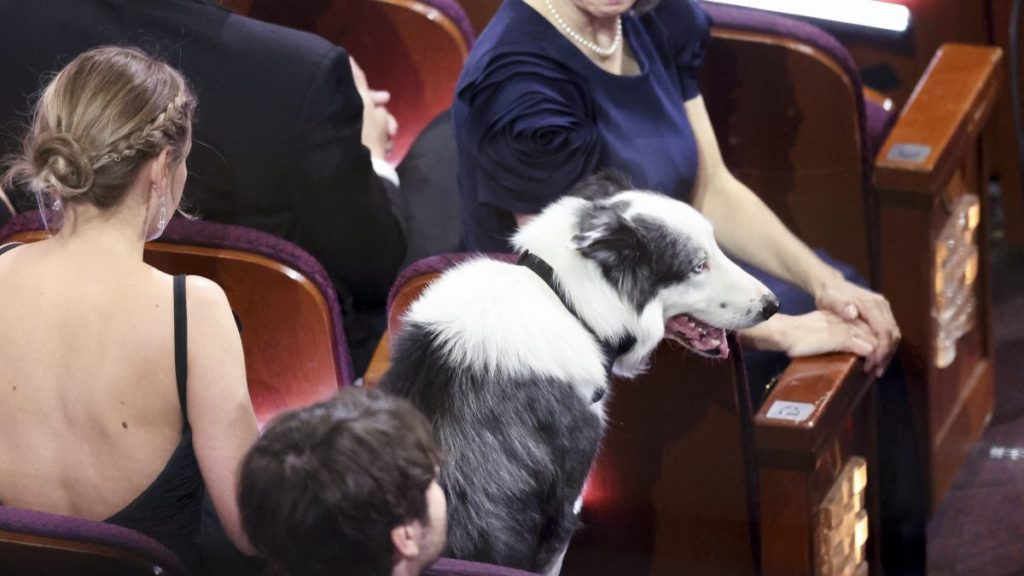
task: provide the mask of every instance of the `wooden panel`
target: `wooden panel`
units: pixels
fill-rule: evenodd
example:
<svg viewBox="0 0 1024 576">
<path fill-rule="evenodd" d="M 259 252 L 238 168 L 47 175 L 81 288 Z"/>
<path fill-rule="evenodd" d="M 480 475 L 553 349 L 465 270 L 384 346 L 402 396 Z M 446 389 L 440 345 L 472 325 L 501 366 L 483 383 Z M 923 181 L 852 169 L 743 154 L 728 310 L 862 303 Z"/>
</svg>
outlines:
<svg viewBox="0 0 1024 576">
<path fill-rule="evenodd" d="M 469 48 L 457 26 L 443 12 L 414 0 L 333 0 L 302 2 L 281 2 L 274 0 L 252 0 L 250 15 L 259 19 L 313 32 L 346 49 L 364 69 L 371 89 L 391 91 L 392 99 L 388 107 L 400 125 L 389 161 L 397 166 L 421 130 L 436 116 L 451 106 L 455 87 Z"/>
<path fill-rule="evenodd" d="M 937 53 L 927 74 L 907 104 L 876 162 L 875 183 L 878 189 L 882 251 L 881 266 L 882 288 L 889 298 L 904 337 L 901 352 L 923 445 L 927 447 L 931 501 L 933 506 L 941 500 L 971 448 L 981 434 L 992 412 L 993 393 L 989 253 L 989 210 L 986 200 L 987 177 L 980 156 L 982 130 L 992 110 L 997 92 L 1001 54 L 999 48 L 947 45 Z M 948 367 L 938 368 L 933 320 L 936 239 L 959 199 L 969 193 L 981 198 L 981 223 L 975 235 L 979 253 L 979 267 L 974 293 L 976 300 L 974 327 L 956 342 L 956 359 Z M 930 152 L 918 162 L 889 155 L 902 142 L 930 147 Z"/>
<path fill-rule="evenodd" d="M 750 186 L 795 233 L 809 245 L 826 249 L 833 256 L 856 267 L 864 277 L 871 278 L 868 219 L 858 117 L 860 113 L 850 81 L 830 56 L 811 46 L 776 35 L 736 30 L 715 26 L 701 76 L 702 90 L 726 165 L 741 181 Z"/>
<path fill-rule="evenodd" d="M 759 470 L 763 574 L 815 574 L 817 569 L 814 545 L 815 514 L 850 457 L 861 456 L 867 461 L 869 478 L 865 501 L 871 524 L 869 534 L 879 534 L 877 471 L 877 438 L 873 378 L 863 373 L 861 360 L 848 353 L 794 360 L 754 418 Z M 814 407 L 803 421 L 794 421 L 769 418 L 769 411 L 776 401 L 805 403 Z M 878 537 L 868 537 L 866 556 L 872 573 L 880 574 Z"/>
<path fill-rule="evenodd" d="M 584 527 L 573 540 L 562 574 L 698 575 L 751 574 L 755 569 L 743 443 L 742 413 L 735 362 L 716 362 L 696 357 L 670 343 L 663 343 L 653 359 L 651 372 L 633 381 L 615 381 L 608 409 L 608 429 L 599 458 L 587 482 L 582 517 Z"/>
</svg>

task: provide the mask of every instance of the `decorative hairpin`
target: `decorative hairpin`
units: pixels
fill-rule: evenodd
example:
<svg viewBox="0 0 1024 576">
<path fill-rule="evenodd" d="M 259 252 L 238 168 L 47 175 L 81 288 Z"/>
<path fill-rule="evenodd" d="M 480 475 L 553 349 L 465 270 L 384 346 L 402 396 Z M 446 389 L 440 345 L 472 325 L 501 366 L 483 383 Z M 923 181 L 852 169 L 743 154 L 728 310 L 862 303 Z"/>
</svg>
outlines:
<svg viewBox="0 0 1024 576">
<path fill-rule="evenodd" d="M 136 151 L 133 149 L 128 149 L 118 153 L 111 153 L 105 154 L 100 157 L 100 163 L 105 163 L 110 161 L 119 162 L 125 157 L 135 156 Z"/>
</svg>

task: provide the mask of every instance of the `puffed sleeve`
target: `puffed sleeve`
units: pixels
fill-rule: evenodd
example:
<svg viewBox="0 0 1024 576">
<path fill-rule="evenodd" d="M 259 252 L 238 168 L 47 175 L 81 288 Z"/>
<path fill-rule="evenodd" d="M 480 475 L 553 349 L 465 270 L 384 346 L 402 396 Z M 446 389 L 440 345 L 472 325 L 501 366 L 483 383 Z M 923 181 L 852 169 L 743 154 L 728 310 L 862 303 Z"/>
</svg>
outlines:
<svg viewBox="0 0 1024 576">
<path fill-rule="evenodd" d="M 559 64 L 530 55 L 497 56 L 485 66 L 475 79 L 465 84 L 458 95 L 468 109 L 465 125 L 456 127 L 462 132 L 462 146 L 468 146 L 474 161 L 472 166 L 460 167 L 478 201 L 510 212 L 530 214 L 539 212 L 549 203 L 563 195 L 575 182 L 593 172 L 599 156 L 599 142 L 594 105 L 584 86 Z"/>
<path fill-rule="evenodd" d="M 689 100 L 699 95 L 698 73 L 704 59 L 706 47 L 710 39 L 710 17 L 698 4 L 696 0 L 661 0 L 651 14 L 664 35 L 671 65 L 675 67 L 683 93 L 684 100 Z"/>
</svg>

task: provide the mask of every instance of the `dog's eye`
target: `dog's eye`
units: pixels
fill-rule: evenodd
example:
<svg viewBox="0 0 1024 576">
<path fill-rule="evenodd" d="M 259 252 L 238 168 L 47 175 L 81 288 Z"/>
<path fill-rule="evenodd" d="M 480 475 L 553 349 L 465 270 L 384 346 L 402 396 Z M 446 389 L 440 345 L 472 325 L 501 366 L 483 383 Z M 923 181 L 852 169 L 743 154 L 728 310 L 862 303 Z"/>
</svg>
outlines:
<svg viewBox="0 0 1024 576">
<path fill-rule="evenodd" d="M 706 261 L 702 260 L 693 266 L 691 270 L 694 274 L 698 274 L 702 273 L 705 269 Z"/>
</svg>

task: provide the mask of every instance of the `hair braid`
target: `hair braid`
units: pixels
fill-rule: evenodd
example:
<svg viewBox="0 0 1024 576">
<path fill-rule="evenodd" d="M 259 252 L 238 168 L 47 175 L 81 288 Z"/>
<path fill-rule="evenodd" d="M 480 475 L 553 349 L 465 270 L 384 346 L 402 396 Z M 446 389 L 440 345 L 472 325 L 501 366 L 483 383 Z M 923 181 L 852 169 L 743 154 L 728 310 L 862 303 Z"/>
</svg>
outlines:
<svg viewBox="0 0 1024 576">
<path fill-rule="evenodd" d="M 36 194 L 41 208 L 64 203 L 89 203 L 103 210 L 118 204 L 128 191 L 145 163 L 165 149 L 169 149 L 172 162 L 179 162 L 187 148 L 195 102 L 186 80 L 170 66 L 137 49 L 109 46 L 92 49 L 78 56 L 52 79 L 36 104 L 32 127 L 23 142 L 23 152 L 10 158 L 10 169 L 3 181 L 13 187 L 24 184 Z"/>
<path fill-rule="evenodd" d="M 166 139 L 168 129 L 173 127 L 174 122 L 184 107 L 191 99 L 187 92 L 181 91 L 166 107 L 154 120 L 126 138 L 112 149 L 100 155 L 93 163 L 93 170 L 111 161 L 118 162 L 124 157 L 131 157 L 148 144 L 162 145 Z M 158 136 L 165 136 L 161 140 Z"/>
</svg>

